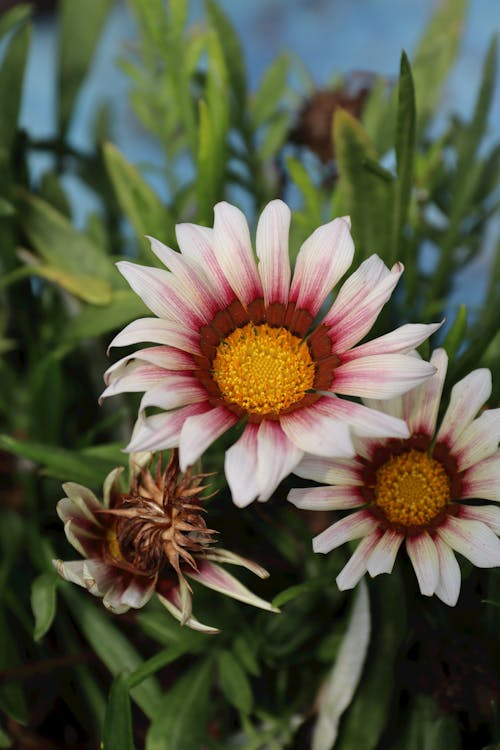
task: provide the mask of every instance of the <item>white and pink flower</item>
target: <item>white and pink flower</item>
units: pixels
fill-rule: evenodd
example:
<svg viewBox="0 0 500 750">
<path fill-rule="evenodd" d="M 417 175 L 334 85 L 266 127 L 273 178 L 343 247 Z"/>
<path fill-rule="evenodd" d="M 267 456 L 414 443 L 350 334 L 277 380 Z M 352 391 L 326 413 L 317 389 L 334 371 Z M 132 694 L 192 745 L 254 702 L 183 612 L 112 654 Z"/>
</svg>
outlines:
<svg viewBox="0 0 500 750">
<path fill-rule="evenodd" d="M 491 394 L 491 375 L 488 369 L 477 369 L 453 386 L 448 407 L 438 429 L 436 425 L 442 390 L 447 368 L 447 355 L 443 349 L 436 349 L 430 361 L 437 369 L 433 377 L 402 397 L 371 403 L 373 408 L 405 420 L 411 437 L 403 439 L 357 440 L 357 455 L 353 458 L 336 460 L 307 456 L 294 471 L 301 477 L 315 480 L 325 486 L 291 490 L 288 499 L 299 508 L 313 510 L 353 510 L 314 538 L 313 547 L 316 552 L 327 553 L 350 540 L 362 539 L 336 580 L 340 589 L 352 589 L 367 571 L 371 576 L 391 572 L 399 549 L 403 542 L 416 574 L 421 593 L 428 596 L 435 595 L 448 605 L 454 606 L 459 596 L 461 581 L 460 568 L 454 553 L 458 552 L 478 567 L 500 567 L 500 506 L 479 504 L 477 499 L 500 501 L 500 409 L 485 410 L 475 418 Z"/>
<path fill-rule="evenodd" d="M 128 451 L 159 450 L 179 446 L 181 469 L 193 464 L 211 443 L 235 424 L 245 424 L 239 440 L 226 452 L 225 470 L 235 503 L 242 507 L 257 499 L 264 502 L 307 452 L 326 457 L 353 457 L 352 430 L 366 437 L 407 437 L 407 426 L 398 418 L 339 397 L 343 395 L 378 399 L 394 397 L 421 383 L 434 372 L 431 365 L 406 354 L 433 333 L 439 325 L 410 324 L 355 348 L 373 325 L 383 305 L 388 301 L 404 268 L 399 262 L 390 270 L 376 254 L 370 257 L 344 282 L 326 315 L 319 314 L 330 292 L 352 264 L 354 249 L 347 218 L 340 218 L 318 228 L 302 245 L 292 275 L 288 247 L 290 211 L 281 200 L 269 202 L 259 219 L 256 237 L 257 262 L 253 253 L 248 225 L 241 211 L 228 203 L 217 204 L 213 229 L 191 224 L 177 225 L 180 254 L 151 238 L 152 251 L 170 270 L 145 267 L 126 261 L 117 265 L 131 286 L 157 317 L 135 320 L 113 339 L 110 346 L 127 346 L 146 341 L 155 344 L 120 360 L 107 370 L 105 397 L 125 392 L 144 392 L 137 426 Z M 148 407 L 164 410 L 146 417 Z"/>
</svg>

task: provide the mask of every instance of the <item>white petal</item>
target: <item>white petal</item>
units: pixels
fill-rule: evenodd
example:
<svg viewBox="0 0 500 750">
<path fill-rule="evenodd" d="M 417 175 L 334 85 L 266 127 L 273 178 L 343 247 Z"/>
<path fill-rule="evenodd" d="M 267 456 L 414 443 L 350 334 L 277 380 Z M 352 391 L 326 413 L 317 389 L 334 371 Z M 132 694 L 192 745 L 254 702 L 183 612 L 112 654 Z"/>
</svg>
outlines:
<svg viewBox="0 0 500 750">
<path fill-rule="evenodd" d="M 350 426 L 358 437 L 372 437 L 385 438 L 394 437 L 407 438 L 410 434 L 406 423 L 402 420 L 375 409 L 344 399 L 337 398 L 332 394 L 317 402 L 319 410 L 335 419 L 343 420 Z"/>
<path fill-rule="evenodd" d="M 141 608 L 148 602 L 155 590 L 156 581 L 156 577 L 152 578 L 147 578 L 143 576 L 132 576 L 129 586 L 126 589 L 121 598 L 123 604 L 129 607 L 137 609 Z"/>
<path fill-rule="evenodd" d="M 269 578 L 269 572 L 265 569 L 253 561 L 236 554 L 228 550 L 218 547 L 213 547 L 204 553 L 204 558 L 219 563 L 236 565 L 244 568 L 250 571 L 262 579 Z"/>
<path fill-rule="evenodd" d="M 294 470 L 295 474 L 303 478 L 310 479 L 320 483 L 334 485 L 362 485 L 364 482 L 362 474 L 363 466 L 355 459 L 337 459 L 323 458 L 312 455 L 306 455 Z"/>
<path fill-rule="evenodd" d="M 233 502 L 239 507 L 245 507 L 257 498 L 260 490 L 258 481 L 257 464 L 257 438 L 258 426 L 249 422 L 238 441 L 225 452 L 225 475 L 231 491 Z"/>
<path fill-rule="evenodd" d="M 312 405 L 288 414 L 281 416 L 280 421 L 283 430 L 291 441 L 302 450 L 319 456 L 334 457 L 352 457 L 355 452 L 353 447 L 349 428 L 346 423 L 331 418 L 317 409 L 317 404 Z"/>
<path fill-rule="evenodd" d="M 234 291 L 242 303 L 246 305 L 258 298 L 263 298 L 263 293 L 252 249 L 248 224 L 242 212 L 237 208 L 224 201 L 216 205 L 214 209 L 215 218 L 214 223 L 214 251 L 219 264 Z"/>
<path fill-rule="evenodd" d="M 279 423 L 263 419 L 259 428 L 257 438 L 259 501 L 267 501 L 282 480 L 296 467 L 303 455 L 303 451 L 290 441 L 282 429 Z"/>
<path fill-rule="evenodd" d="M 198 459 L 207 447 L 231 427 L 239 421 L 238 417 L 224 407 L 216 407 L 207 412 L 189 417 L 184 423 L 181 431 L 179 445 L 179 458 L 181 471 L 184 471 Z"/>
<path fill-rule="evenodd" d="M 374 409 L 399 419 L 404 419 L 403 401 L 404 396 L 398 396 L 391 399 L 378 399 L 366 398 L 362 399 L 364 405 L 371 409 Z"/>
<path fill-rule="evenodd" d="M 125 450 L 130 453 L 141 451 L 157 451 L 179 446 L 181 428 L 188 417 L 206 412 L 208 407 L 203 404 L 190 404 L 186 406 L 171 412 L 153 415 L 144 419 L 139 419 L 134 431 L 130 442 Z"/>
<path fill-rule="evenodd" d="M 337 353 L 344 352 L 362 339 L 365 334 L 370 330 L 383 306 L 389 299 L 403 271 L 403 265 L 397 262 L 390 271 L 377 255 L 372 255 L 350 276 L 342 286 L 331 309 L 322 322 L 331 329 L 329 333 L 333 343 L 334 349 Z"/>
<path fill-rule="evenodd" d="M 342 361 L 349 361 L 361 357 L 379 354 L 407 353 L 414 349 L 418 346 L 440 328 L 443 322 L 432 324 L 406 324 L 396 329 L 389 333 L 371 340 L 345 352 L 342 356 Z"/>
<path fill-rule="evenodd" d="M 319 227 L 303 244 L 298 254 L 290 291 L 290 301 L 296 302 L 297 307 L 308 310 L 313 316 L 317 314 L 326 297 L 338 281 L 345 273 L 352 263 L 354 247 L 348 224 L 343 218 L 337 218 L 329 223 Z"/>
<path fill-rule="evenodd" d="M 274 607 L 268 602 L 255 595 L 235 578 L 220 566 L 205 559 L 199 562 L 198 570 L 190 569 L 185 574 L 207 587 L 238 600 L 268 611 L 279 612 L 279 610 Z"/>
<path fill-rule="evenodd" d="M 192 615 L 182 623 L 183 618 L 181 601 L 178 588 L 174 588 L 166 595 L 162 595 L 158 594 L 158 598 L 161 603 L 170 613 L 173 617 L 186 626 L 194 630 L 208 634 L 215 634 L 220 632 L 220 629 L 205 625 L 199 621 Z"/>
<path fill-rule="evenodd" d="M 192 403 L 196 403 L 206 401 L 207 397 L 207 393 L 205 389 L 196 378 L 186 374 L 179 374 L 165 371 L 165 375 L 160 384 L 146 392 L 141 401 L 139 411 L 141 413 L 148 407 L 153 406 L 168 410 L 176 408 Z"/>
<path fill-rule="evenodd" d="M 146 391 L 161 384 L 167 372 L 162 368 L 138 360 L 119 367 L 118 369 L 106 372 L 104 378 L 109 381 L 109 385 L 102 393 L 99 400 L 99 403 L 105 398 L 122 393 L 141 392 Z"/>
<path fill-rule="evenodd" d="M 406 548 L 414 569 L 419 584 L 420 590 L 423 595 L 430 596 L 434 594 L 439 580 L 439 560 L 436 546 L 428 532 L 425 531 L 416 536 L 406 538 Z"/>
<path fill-rule="evenodd" d="M 195 261 L 205 275 L 210 284 L 222 307 L 229 305 L 235 299 L 235 295 L 216 258 L 213 248 L 213 229 L 193 224 L 183 223 L 176 225 L 176 237 L 183 255 Z"/>
<path fill-rule="evenodd" d="M 336 393 L 367 398 L 383 399 L 392 398 L 401 394 L 418 385 L 434 374 L 435 370 L 433 366 L 423 361 L 407 355 L 397 354 L 375 355 L 354 360 L 341 365 L 334 370 L 334 378 L 330 389 Z"/>
<path fill-rule="evenodd" d="M 500 451 L 495 454 L 472 466 L 464 472 L 462 479 L 462 485 L 461 498 L 471 498 L 486 499 L 500 502 Z"/>
<path fill-rule="evenodd" d="M 480 521 L 490 527 L 495 534 L 500 535 L 500 507 L 491 505 L 481 506 L 460 505 L 459 517 L 467 519 Z"/>
<path fill-rule="evenodd" d="M 156 318 L 142 318 L 132 322 L 113 338 L 108 348 L 119 346 L 126 346 L 144 342 L 151 342 L 174 347 L 195 354 L 200 354 L 199 341 L 199 335 L 196 331 L 180 328 L 178 322 Z"/>
<path fill-rule="evenodd" d="M 482 522 L 449 516 L 446 521 L 437 531 L 441 539 L 453 549 L 461 554 L 478 567 L 484 568 L 500 566 L 500 540 L 489 527 Z"/>
<path fill-rule="evenodd" d="M 331 510 L 350 509 L 362 506 L 365 502 L 358 488 L 354 487 L 313 487 L 292 489 L 289 493 L 287 499 L 298 508 L 310 510 Z"/>
<path fill-rule="evenodd" d="M 373 550 L 377 544 L 380 538 L 382 533 L 380 529 L 376 528 L 359 543 L 355 551 L 347 563 L 336 578 L 337 587 L 341 590 L 345 590 L 353 588 L 367 571 L 367 562 Z"/>
<path fill-rule="evenodd" d="M 287 205 L 282 200 L 275 200 L 267 204 L 259 219 L 256 236 L 256 250 L 259 260 L 258 267 L 264 294 L 264 300 L 266 305 L 276 302 L 286 303 L 288 299 L 291 275 L 288 242 L 288 237 L 291 214 Z"/>
<path fill-rule="evenodd" d="M 126 367 L 130 361 L 135 359 L 150 364 L 169 370 L 192 370 L 197 368 L 191 355 L 184 351 L 172 347 L 160 346 L 143 349 L 128 355 L 119 360 L 107 369 L 104 377 L 107 384 L 114 376 L 122 373 L 126 374 Z"/>
<path fill-rule="evenodd" d="M 484 412 L 461 432 L 459 437 L 449 448 L 457 461 L 459 472 L 464 470 L 486 458 L 490 457 L 497 451 L 500 438 L 500 409 L 491 409 Z"/>
<path fill-rule="evenodd" d="M 404 538 L 402 534 L 390 529 L 387 529 L 373 550 L 367 562 L 367 570 L 372 577 L 385 573 L 391 573 L 394 565 L 398 550 Z"/>
<path fill-rule="evenodd" d="M 58 574 L 67 581 L 74 583 L 86 589 L 86 585 L 84 575 L 84 560 L 70 561 L 63 561 L 59 559 L 54 559 L 52 562 Z"/>
<path fill-rule="evenodd" d="M 448 357 L 445 349 L 438 349 L 433 352 L 430 362 L 436 369 L 435 374 L 419 386 L 405 394 L 404 401 L 404 409 L 406 418 L 412 434 L 423 434 L 433 437 L 435 432 L 442 391 L 446 374 L 448 362 Z"/>
<path fill-rule="evenodd" d="M 444 442 L 452 444 L 457 440 L 461 433 L 470 423 L 491 394 L 492 383 L 490 371 L 484 368 L 472 372 L 453 386 L 448 407 L 437 435 L 437 442 Z"/>
<path fill-rule="evenodd" d="M 363 510 L 359 510 L 349 515 L 333 524 L 320 534 L 313 538 L 313 550 L 317 553 L 327 553 L 348 541 L 366 536 L 378 527 L 378 523 L 369 511 Z"/>
<path fill-rule="evenodd" d="M 440 574 L 438 585 L 434 593 L 446 604 L 450 606 L 455 606 L 460 592 L 461 578 L 460 567 L 451 548 L 437 536 L 434 540 L 438 554 Z"/>
</svg>

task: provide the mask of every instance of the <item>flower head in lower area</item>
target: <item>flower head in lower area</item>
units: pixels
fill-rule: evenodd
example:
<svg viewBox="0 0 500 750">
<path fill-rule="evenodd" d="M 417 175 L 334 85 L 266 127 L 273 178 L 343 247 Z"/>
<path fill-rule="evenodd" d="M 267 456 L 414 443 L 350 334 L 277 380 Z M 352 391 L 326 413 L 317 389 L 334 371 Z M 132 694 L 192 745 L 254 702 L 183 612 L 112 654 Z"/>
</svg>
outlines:
<svg viewBox="0 0 500 750">
<path fill-rule="evenodd" d="M 208 528 L 203 517 L 203 499 L 200 494 L 207 488 L 201 483 L 207 475 L 193 475 L 188 471 L 183 475 L 179 474 L 178 453 L 175 449 L 165 470 L 158 457 L 154 474 L 147 468 L 141 470 L 134 476 L 128 493 L 121 493 L 118 483 L 122 469 L 117 469 L 109 475 L 104 484 L 104 503 L 100 502 L 90 490 L 78 484 L 68 483 L 64 485 L 67 496 L 58 503 L 57 512 L 64 523 L 67 538 L 85 559 L 67 562 L 55 559 L 54 564 L 61 576 L 88 589 L 92 594 L 103 597 L 104 606 L 116 613 L 144 606 L 155 591 L 167 609 L 183 624 L 207 632 L 217 632 L 214 628 L 202 624 L 192 616 L 192 593 L 188 578 L 231 597 L 264 609 L 275 611 L 270 604 L 253 594 L 220 565 L 226 563 L 243 566 L 262 578 L 267 577 L 267 572 L 256 564 L 229 551 L 212 546 L 216 532 Z"/>
<path fill-rule="evenodd" d="M 405 419 L 411 436 L 405 439 L 359 440 L 357 457 L 347 460 L 331 460 L 307 456 L 295 471 L 299 476 L 334 485 L 292 490 L 288 499 L 299 508 L 314 510 L 359 509 L 333 524 L 314 539 L 313 546 L 316 552 L 326 553 L 347 541 L 362 538 L 356 550 L 337 578 L 339 589 L 353 588 L 367 570 L 371 576 L 391 572 L 400 546 L 404 542 L 417 577 L 422 594 L 437 596 L 452 607 L 458 599 L 461 577 L 454 550 L 479 567 L 500 567 L 500 507 L 479 504 L 477 498 L 500 502 L 500 409 L 485 410 L 475 418 L 491 394 L 491 375 L 488 369 L 477 369 L 453 386 L 449 406 L 437 430 L 437 418 L 447 365 L 447 355 L 443 349 L 434 351 L 431 361 L 437 369 L 433 377 L 403 397 L 374 404 L 375 408 Z"/>
<path fill-rule="evenodd" d="M 176 226 L 180 254 L 152 239 L 152 250 L 170 270 L 145 267 L 124 261 L 117 265 L 127 281 L 157 317 L 135 320 L 113 339 L 110 346 L 126 346 L 146 341 L 156 344 L 121 359 L 107 370 L 104 397 L 125 392 L 143 392 L 138 423 L 128 451 L 159 450 L 179 446 L 181 469 L 193 464 L 210 444 L 233 425 L 244 423 L 243 434 L 226 453 L 225 470 L 235 503 L 243 507 L 255 499 L 266 501 L 307 451 L 321 456 L 353 456 L 351 427 L 364 436 L 408 436 L 403 421 L 336 396 L 342 395 L 377 398 L 394 397 L 417 385 L 432 374 L 433 367 L 406 354 L 436 330 L 437 325 L 405 325 L 391 333 L 353 348 L 371 329 L 383 305 L 387 302 L 404 268 L 398 263 L 390 270 L 376 254 L 364 262 L 342 286 L 326 316 L 317 318 L 328 295 L 352 263 L 354 249 L 347 219 L 340 218 L 318 228 L 301 246 L 292 277 L 288 248 L 289 208 L 279 199 L 268 204 L 259 219 L 256 238 L 257 263 L 253 253 L 248 225 L 241 211 L 225 202 L 217 204 L 213 229 L 190 224 Z M 146 417 L 148 407 L 164 410 Z"/>
</svg>

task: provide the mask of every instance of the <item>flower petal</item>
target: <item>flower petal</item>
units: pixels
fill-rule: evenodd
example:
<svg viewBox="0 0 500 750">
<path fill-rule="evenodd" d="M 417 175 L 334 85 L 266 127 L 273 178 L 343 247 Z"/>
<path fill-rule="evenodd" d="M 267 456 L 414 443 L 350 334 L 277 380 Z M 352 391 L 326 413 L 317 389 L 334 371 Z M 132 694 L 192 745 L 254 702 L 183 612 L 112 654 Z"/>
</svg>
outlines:
<svg viewBox="0 0 500 750">
<path fill-rule="evenodd" d="M 58 559 L 54 559 L 52 562 L 57 572 L 63 579 L 76 584 L 84 588 L 86 588 L 84 573 L 84 560 L 70 561 L 65 561 Z"/>
<path fill-rule="evenodd" d="M 385 573 L 389 574 L 391 573 L 396 559 L 397 553 L 405 536 L 391 529 L 387 529 L 374 548 L 367 562 L 367 570 L 372 577 Z"/>
<path fill-rule="evenodd" d="M 285 433 L 290 440 L 303 451 L 320 456 L 333 457 L 352 457 L 355 453 L 351 438 L 349 427 L 345 422 L 333 419 L 318 409 L 317 404 L 281 416 L 280 423 Z"/>
<path fill-rule="evenodd" d="M 196 331 L 180 328 L 178 322 L 156 318 L 142 318 L 132 322 L 113 338 L 108 348 L 119 346 L 126 346 L 144 342 L 151 342 L 174 347 L 195 354 L 200 354 L 199 335 Z"/>
<path fill-rule="evenodd" d="M 423 434 L 433 437 L 435 432 L 438 413 L 448 362 L 448 357 L 445 349 L 438 349 L 433 352 L 429 363 L 436 368 L 436 372 L 422 384 L 405 394 L 404 401 L 404 413 L 412 434 Z"/>
<path fill-rule="evenodd" d="M 378 410 L 369 408 L 364 405 L 338 398 L 332 394 L 317 402 L 318 409 L 335 419 L 345 421 L 353 430 L 358 437 L 372 437 L 385 438 L 394 437 L 407 438 L 410 434 L 406 423 L 402 420 Z"/>
<path fill-rule="evenodd" d="M 368 510 L 361 510 L 355 512 L 336 522 L 313 539 L 313 552 L 325 554 L 351 540 L 366 536 L 378 528 L 378 522 Z"/>
<path fill-rule="evenodd" d="M 310 479 L 320 483 L 335 485 L 362 485 L 364 482 L 362 475 L 362 464 L 355 459 L 336 459 L 324 458 L 312 455 L 306 455 L 294 470 L 295 474 L 303 478 Z"/>
<path fill-rule="evenodd" d="M 140 392 L 148 390 L 161 384 L 167 371 L 162 368 L 136 360 L 120 367 L 119 369 L 105 372 L 105 379 L 109 380 L 109 384 L 99 397 L 99 402 L 108 397 L 122 393 Z"/>
<path fill-rule="evenodd" d="M 231 491 L 233 502 L 240 508 L 245 507 L 255 500 L 259 493 L 259 488 L 257 468 L 258 463 L 257 454 L 257 438 L 258 426 L 249 422 L 238 441 L 225 452 L 225 476 Z"/>
<path fill-rule="evenodd" d="M 208 407 L 203 404 L 190 404 L 186 406 L 171 412 L 158 414 L 145 418 L 140 418 L 136 424 L 131 440 L 125 450 L 130 453 L 150 450 L 157 451 L 179 446 L 180 434 L 184 423 L 188 417 L 206 412 Z"/>
<path fill-rule="evenodd" d="M 269 572 L 265 569 L 253 561 L 236 554 L 228 550 L 218 547 L 208 548 L 208 550 L 204 555 L 205 559 L 218 563 L 236 565 L 244 568 L 250 571 L 262 579 L 265 579 L 269 577 Z"/>
<path fill-rule="evenodd" d="M 485 411 L 461 432 L 460 437 L 449 447 L 457 462 L 459 471 L 463 471 L 473 465 L 491 456 L 497 451 L 500 438 L 500 408 Z"/>
<path fill-rule="evenodd" d="M 181 430 L 179 444 L 179 458 L 181 471 L 184 471 L 198 459 L 207 447 L 232 426 L 238 422 L 238 417 L 224 407 L 216 407 L 204 413 L 197 414 L 187 418 Z"/>
<path fill-rule="evenodd" d="M 339 590 L 345 590 L 353 588 L 359 581 L 365 573 L 367 569 L 367 562 L 373 550 L 377 545 L 382 533 L 380 529 L 376 528 L 358 544 L 356 549 L 347 563 L 336 578 L 336 582 Z"/>
<path fill-rule="evenodd" d="M 381 354 L 402 353 L 407 353 L 414 349 L 441 327 L 443 322 L 432 324 L 406 324 L 386 334 L 344 352 L 341 358 L 342 362 L 346 362 L 361 357 Z"/>
<path fill-rule="evenodd" d="M 237 208 L 226 202 L 221 202 L 214 207 L 214 250 L 218 263 L 236 294 L 243 304 L 247 305 L 256 299 L 264 297 L 252 249 L 248 225 L 244 214 Z"/>
<path fill-rule="evenodd" d="M 491 374 L 487 368 L 474 370 L 453 386 L 448 407 L 437 435 L 437 442 L 444 442 L 448 444 L 455 443 L 464 429 L 470 424 L 475 416 L 491 394 L 492 385 Z"/>
<path fill-rule="evenodd" d="M 416 536 L 406 538 L 406 548 L 414 569 L 419 584 L 420 590 L 423 595 L 430 596 L 434 594 L 439 580 L 439 561 L 438 554 L 435 543 L 428 532 L 424 531 Z"/>
<path fill-rule="evenodd" d="M 276 302 L 287 303 L 291 276 L 288 241 L 291 213 L 287 205 L 282 200 L 274 200 L 267 204 L 258 221 L 256 236 L 256 252 L 259 259 L 258 267 L 264 294 L 264 301 L 266 305 Z"/>
<path fill-rule="evenodd" d="M 157 594 L 158 598 L 161 603 L 172 615 L 177 620 L 188 627 L 194 630 L 208 634 L 215 634 L 220 632 L 220 629 L 205 625 L 199 621 L 192 615 L 182 623 L 183 618 L 182 609 L 182 605 L 178 588 L 178 586 L 163 595 Z"/>
<path fill-rule="evenodd" d="M 491 505 L 481 506 L 477 506 L 461 505 L 459 511 L 459 517 L 467 519 L 480 521 L 490 527 L 495 534 L 500 535 L 500 507 Z"/>
<path fill-rule="evenodd" d="M 230 304 L 236 297 L 216 258 L 213 248 L 214 238 L 213 229 L 190 223 L 182 223 L 175 226 L 177 240 L 183 255 L 196 262 L 206 277 L 220 303 L 221 308 Z"/>
<path fill-rule="evenodd" d="M 303 451 L 289 439 L 283 431 L 279 423 L 267 420 L 263 420 L 260 425 L 257 436 L 258 477 L 259 491 L 258 500 L 262 502 L 268 500 L 282 480 L 290 474 L 300 461 L 303 455 Z"/>
<path fill-rule="evenodd" d="M 439 561 L 439 581 L 434 594 L 446 604 L 450 606 L 455 606 L 460 592 L 461 580 L 460 568 L 452 549 L 438 537 L 434 537 L 434 541 L 438 553 Z"/>
<path fill-rule="evenodd" d="M 194 370 L 196 366 L 192 356 L 186 352 L 172 347 L 160 346 L 140 350 L 124 357 L 116 362 L 108 368 L 105 374 L 105 382 L 109 383 L 112 378 L 120 374 L 116 371 L 121 371 L 125 372 L 129 362 L 133 360 L 154 365 L 169 370 Z"/>
<path fill-rule="evenodd" d="M 142 398 L 139 410 L 140 414 L 148 407 L 153 406 L 168 410 L 184 406 L 188 404 L 206 401 L 207 397 L 207 392 L 201 384 L 196 378 L 186 374 L 181 374 L 165 371 L 165 376 L 161 383 L 157 386 L 147 391 Z"/>
<path fill-rule="evenodd" d="M 205 559 L 199 562 L 198 566 L 198 570 L 190 569 L 186 571 L 186 575 L 196 581 L 209 588 L 248 604 L 268 611 L 279 612 L 279 610 L 266 601 L 255 595 L 235 578 L 220 566 Z"/>
<path fill-rule="evenodd" d="M 359 489 L 355 487 L 335 487 L 325 486 L 323 487 L 313 487 L 292 489 L 288 495 L 287 500 L 300 509 L 315 510 L 332 510 L 349 509 L 359 507 L 366 503 Z"/>
<path fill-rule="evenodd" d="M 441 539 L 453 549 L 461 554 L 478 567 L 484 568 L 500 566 L 500 540 L 487 525 L 479 521 L 448 516 L 444 524 L 438 528 L 437 532 Z"/>
<path fill-rule="evenodd" d="M 435 370 L 433 366 L 428 363 L 410 356 L 401 354 L 390 354 L 388 355 L 375 355 L 354 360 L 341 365 L 334 370 L 334 377 L 331 389 L 336 393 L 366 398 L 385 399 L 392 398 L 401 394 L 418 385 L 434 374 Z"/>
<path fill-rule="evenodd" d="M 462 483 L 461 498 L 473 498 L 486 499 L 500 502 L 500 451 L 495 454 L 472 466 L 465 471 L 462 478 Z"/>
<path fill-rule="evenodd" d="M 327 224 L 320 226 L 313 233 L 303 244 L 298 254 L 289 296 L 290 301 L 295 302 L 297 308 L 306 309 L 314 316 L 318 313 L 325 299 L 337 282 L 345 273 L 352 263 L 354 251 L 354 246 L 348 222 L 343 218 L 337 218 Z"/>
<path fill-rule="evenodd" d="M 383 306 L 389 299 L 403 271 L 402 263 L 396 263 L 390 271 L 383 261 L 376 255 L 372 255 L 360 265 L 358 269 L 344 282 L 331 309 L 323 320 L 323 324 L 329 327 L 334 350 L 338 353 L 344 352 L 362 339 L 365 334 L 370 330 Z"/>
</svg>

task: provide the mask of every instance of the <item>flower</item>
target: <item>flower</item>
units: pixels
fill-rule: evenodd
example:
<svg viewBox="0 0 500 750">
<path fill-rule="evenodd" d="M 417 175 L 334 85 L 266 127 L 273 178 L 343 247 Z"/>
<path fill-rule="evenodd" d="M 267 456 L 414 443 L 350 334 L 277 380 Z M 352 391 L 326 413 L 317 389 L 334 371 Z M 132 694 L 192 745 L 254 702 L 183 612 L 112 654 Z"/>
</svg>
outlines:
<svg viewBox="0 0 500 750">
<path fill-rule="evenodd" d="M 123 469 L 117 468 L 106 478 L 103 489 L 104 505 L 86 487 L 73 483 L 62 485 L 67 495 L 57 504 L 57 512 L 64 524 L 67 538 L 85 559 L 67 562 L 54 560 L 54 564 L 60 576 L 87 589 L 96 596 L 103 597 L 104 606 L 115 613 L 122 613 L 131 608 L 142 608 L 155 592 L 162 603 L 181 623 L 205 632 L 217 632 L 217 629 L 201 624 L 192 614 L 192 592 L 186 577 L 231 597 L 266 610 L 278 611 L 267 602 L 253 594 L 220 565 L 225 563 L 243 566 L 263 579 L 269 574 L 255 563 L 226 550 L 211 547 L 216 531 L 207 528 L 203 515 L 203 498 L 199 496 L 207 488 L 200 483 L 208 475 L 179 474 L 178 451 L 174 450 L 165 469 L 161 468 L 161 456 L 157 461 L 154 476 L 146 466 L 133 477 L 128 494 L 120 492 L 118 482 Z"/>
<path fill-rule="evenodd" d="M 369 331 L 404 270 L 399 262 L 391 270 L 374 254 L 343 284 L 329 312 L 314 323 L 329 292 L 351 265 L 354 249 L 347 219 L 340 218 L 318 228 L 301 246 L 292 278 L 288 250 L 289 208 L 277 199 L 266 206 L 258 222 L 256 241 L 258 265 L 253 254 L 248 225 L 242 211 L 224 202 L 215 206 L 214 229 L 186 223 L 176 226 L 180 254 L 151 238 L 152 250 L 171 271 L 140 266 L 127 261 L 118 263 L 119 270 L 157 317 L 134 321 L 113 339 L 110 346 L 124 346 L 146 341 L 157 344 L 122 358 L 107 370 L 104 397 L 124 392 L 143 392 L 137 428 L 127 451 L 158 450 L 179 446 L 181 469 L 193 464 L 213 441 L 238 422 L 245 425 L 239 440 L 225 453 L 225 472 L 236 504 L 243 507 L 254 500 L 267 501 L 281 480 L 298 464 L 305 451 L 325 456 L 354 456 L 350 427 L 368 436 L 407 436 L 405 424 L 393 417 L 336 396 L 345 395 L 377 398 L 393 397 L 422 382 L 434 372 L 430 365 L 405 354 L 427 338 L 439 325 L 406 325 L 384 336 L 352 349 Z M 147 407 L 158 407 L 165 411 L 145 417 Z"/>
<path fill-rule="evenodd" d="M 490 505 L 478 505 L 474 497 L 500 502 L 500 409 L 485 410 L 479 417 L 474 418 L 491 394 L 491 375 L 488 369 L 476 369 L 453 386 L 448 407 L 437 432 L 436 423 L 448 361 L 445 350 L 437 349 L 430 360 L 437 370 L 432 378 L 404 396 L 374 404 L 375 408 L 404 418 L 410 432 L 409 439 L 359 440 L 357 455 L 352 459 L 335 461 L 309 456 L 294 470 L 299 476 L 322 482 L 329 486 L 291 490 L 288 499 L 299 508 L 314 510 L 360 509 L 336 522 L 313 539 L 315 552 L 326 553 L 348 541 L 363 538 L 336 580 L 341 590 L 354 587 L 367 570 L 371 576 L 391 572 L 399 548 L 404 540 L 422 595 L 435 595 L 448 605 L 454 606 L 459 596 L 461 577 L 454 550 L 479 567 L 500 566 L 500 507 Z"/>
</svg>

